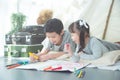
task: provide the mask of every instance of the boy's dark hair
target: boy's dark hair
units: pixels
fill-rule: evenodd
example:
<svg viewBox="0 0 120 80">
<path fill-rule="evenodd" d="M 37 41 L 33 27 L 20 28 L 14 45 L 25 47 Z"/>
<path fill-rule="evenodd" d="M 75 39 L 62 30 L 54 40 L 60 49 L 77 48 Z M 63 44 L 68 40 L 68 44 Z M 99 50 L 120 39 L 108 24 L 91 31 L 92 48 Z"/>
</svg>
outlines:
<svg viewBox="0 0 120 80">
<path fill-rule="evenodd" d="M 62 21 L 56 18 L 52 18 L 54 19 L 50 19 L 45 23 L 44 27 L 45 33 L 48 32 L 57 32 L 55 33 L 60 34 L 61 33 L 63 29 L 63 25 Z"/>
</svg>

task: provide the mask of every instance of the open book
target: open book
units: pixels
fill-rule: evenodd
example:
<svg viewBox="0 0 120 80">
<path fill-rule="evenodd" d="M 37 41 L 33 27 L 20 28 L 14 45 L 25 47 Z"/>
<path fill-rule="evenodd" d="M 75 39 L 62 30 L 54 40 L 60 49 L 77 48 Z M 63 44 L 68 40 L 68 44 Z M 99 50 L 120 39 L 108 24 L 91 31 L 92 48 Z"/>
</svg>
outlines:
<svg viewBox="0 0 120 80">
<path fill-rule="evenodd" d="M 86 67 L 89 63 L 84 64 L 82 63 L 76 63 L 68 61 L 56 60 L 49 60 L 45 62 L 40 62 L 32 63 L 24 65 L 22 65 L 15 68 L 20 69 L 32 69 L 44 71 L 67 71 L 74 72 L 75 69 L 80 69 Z"/>
</svg>

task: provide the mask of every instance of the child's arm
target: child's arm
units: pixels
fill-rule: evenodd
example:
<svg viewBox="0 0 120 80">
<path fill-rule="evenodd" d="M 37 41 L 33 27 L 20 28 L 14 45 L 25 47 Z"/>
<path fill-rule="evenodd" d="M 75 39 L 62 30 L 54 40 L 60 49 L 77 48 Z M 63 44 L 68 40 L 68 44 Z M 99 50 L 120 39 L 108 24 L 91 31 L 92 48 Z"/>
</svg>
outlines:
<svg viewBox="0 0 120 80">
<path fill-rule="evenodd" d="M 38 54 L 33 53 L 29 53 L 30 59 L 31 62 L 40 61 L 40 56 L 44 55 L 48 53 L 48 50 L 43 50 L 42 48 L 41 52 L 37 53 Z"/>
<path fill-rule="evenodd" d="M 38 56 L 40 56 L 48 53 L 50 51 L 46 49 L 42 49 L 39 53 L 38 51 Z"/>
<path fill-rule="evenodd" d="M 56 52 L 54 53 L 50 53 L 40 56 L 40 61 L 44 61 L 57 58 L 63 55 L 65 53 L 63 52 Z"/>
<path fill-rule="evenodd" d="M 90 44 L 88 47 L 87 45 L 87 50 L 86 48 L 87 52 L 88 53 L 81 53 L 80 58 L 90 60 L 99 59 L 97 58 L 103 57 L 101 56 L 105 53 L 104 52 L 108 51 L 106 47 L 98 40 L 96 38 L 92 38 L 94 39 L 91 39 Z M 90 51 L 92 52 L 88 52 L 89 51 Z M 88 48 L 89 50 L 88 49 L 87 51 Z"/>
</svg>

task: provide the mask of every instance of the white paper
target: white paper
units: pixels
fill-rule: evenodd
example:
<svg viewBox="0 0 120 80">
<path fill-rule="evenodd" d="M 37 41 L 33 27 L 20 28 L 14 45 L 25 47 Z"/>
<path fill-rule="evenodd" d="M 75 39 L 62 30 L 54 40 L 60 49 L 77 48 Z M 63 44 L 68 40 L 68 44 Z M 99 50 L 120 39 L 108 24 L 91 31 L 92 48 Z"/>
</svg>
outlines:
<svg viewBox="0 0 120 80">
<path fill-rule="evenodd" d="M 57 60 L 49 60 L 45 62 L 39 62 L 25 65 L 23 65 L 15 68 L 20 69 L 34 69 L 43 71 L 44 69 L 50 66 L 54 67 L 58 66 L 62 66 L 62 69 L 58 71 L 67 71 L 74 72 L 75 67 L 76 69 L 80 69 L 88 65 L 89 63 L 84 64 L 82 63 L 76 63 L 67 61 Z"/>
</svg>

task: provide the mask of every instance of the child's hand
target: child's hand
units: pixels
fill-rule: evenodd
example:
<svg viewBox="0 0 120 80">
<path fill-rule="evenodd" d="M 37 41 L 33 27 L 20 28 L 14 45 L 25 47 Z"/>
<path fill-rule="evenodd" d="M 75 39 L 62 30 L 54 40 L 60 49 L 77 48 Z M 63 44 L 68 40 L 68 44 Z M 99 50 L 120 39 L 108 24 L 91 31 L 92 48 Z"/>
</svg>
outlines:
<svg viewBox="0 0 120 80">
<path fill-rule="evenodd" d="M 82 51 L 77 54 L 80 55 L 84 52 Z"/>
<path fill-rule="evenodd" d="M 70 54 L 70 57 L 72 55 L 72 51 L 71 46 L 69 43 L 66 43 L 64 46 L 64 52 Z"/>
<path fill-rule="evenodd" d="M 33 54 L 29 56 L 31 57 L 29 57 L 31 62 L 33 62 L 38 61 L 39 57 L 37 54 L 33 53 L 31 53 Z"/>
</svg>

